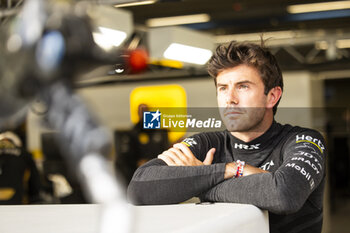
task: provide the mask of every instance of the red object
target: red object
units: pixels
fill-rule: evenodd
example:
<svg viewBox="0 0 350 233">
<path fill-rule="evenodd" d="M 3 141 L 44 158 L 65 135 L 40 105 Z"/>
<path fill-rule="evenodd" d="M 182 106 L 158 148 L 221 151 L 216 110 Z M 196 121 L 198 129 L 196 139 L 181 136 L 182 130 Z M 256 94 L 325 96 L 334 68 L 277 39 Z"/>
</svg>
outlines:
<svg viewBox="0 0 350 233">
<path fill-rule="evenodd" d="M 233 10 L 237 12 L 241 11 L 242 9 L 242 5 L 239 3 L 234 3 L 232 6 Z"/>
<path fill-rule="evenodd" d="M 235 178 L 239 177 L 243 176 L 243 174 L 245 163 L 246 162 L 238 160 L 236 162 L 237 164 L 237 168 L 235 177 L 237 177 Z"/>
<path fill-rule="evenodd" d="M 129 52 L 129 63 L 131 70 L 131 72 L 140 72 L 146 69 L 148 65 L 148 59 L 149 57 L 147 51 L 143 49 L 136 49 Z"/>
</svg>

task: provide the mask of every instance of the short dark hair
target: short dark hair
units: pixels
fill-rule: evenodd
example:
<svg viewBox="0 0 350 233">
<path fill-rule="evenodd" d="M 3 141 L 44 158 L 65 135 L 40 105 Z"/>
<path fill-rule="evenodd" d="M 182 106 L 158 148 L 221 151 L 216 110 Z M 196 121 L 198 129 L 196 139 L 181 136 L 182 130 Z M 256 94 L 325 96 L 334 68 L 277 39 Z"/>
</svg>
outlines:
<svg viewBox="0 0 350 233">
<path fill-rule="evenodd" d="M 274 55 L 264 46 L 264 42 L 262 40 L 261 45 L 247 42 L 239 42 L 233 41 L 228 44 L 219 45 L 211 58 L 208 63 L 207 69 L 209 74 L 214 78 L 215 86 L 216 84 L 216 78 L 219 73 L 227 69 L 235 67 L 239 65 L 245 65 L 256 68 L 261 77 L 265 87 L 264 93 L 267 95 L 270 90 L 275 87 L 279 86 L 283 91 L 283 79 L 281 70 Z M 273 113 L 275 114 L 280 100 L 273 106 Z"/>
</svg>

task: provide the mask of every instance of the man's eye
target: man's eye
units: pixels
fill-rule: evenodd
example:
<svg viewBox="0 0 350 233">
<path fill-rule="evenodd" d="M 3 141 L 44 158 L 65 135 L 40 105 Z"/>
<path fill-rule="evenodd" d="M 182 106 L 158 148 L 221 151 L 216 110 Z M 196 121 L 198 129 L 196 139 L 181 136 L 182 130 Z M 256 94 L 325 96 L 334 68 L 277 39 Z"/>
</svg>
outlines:
<svg viewBox="0 0 350 233">
<path fill-rule="evenodd" d="M 239 89 L 241 90 L 248 89 L 249 86 L 244 84 L 240 84 L 242 85 L 239 85 Z"/>
<path fill-rule="evenodd" d="M 221 86 L 217 89 L 220 91 L 225 91 L 226 89 L 226 87 L 225 86 Z"/>
</svg>

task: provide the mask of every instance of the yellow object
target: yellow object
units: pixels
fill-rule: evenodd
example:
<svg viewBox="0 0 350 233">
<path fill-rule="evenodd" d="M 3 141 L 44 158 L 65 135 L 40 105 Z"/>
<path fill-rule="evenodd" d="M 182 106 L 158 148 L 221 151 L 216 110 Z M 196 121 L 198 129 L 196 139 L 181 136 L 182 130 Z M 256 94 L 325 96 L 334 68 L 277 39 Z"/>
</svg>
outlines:
<svg viewBox="0 0 350 233">
<path fill-rule="evenodd" d="M 42 150 L 38 149 L 34 149 L 36 150 L 32 150 L 31 152 L 33 156 L 33 159 L 36 161 L 40 160 L 39 161 L 43 160 L 44 156 Z"/>
<path fill-rule="evenodd" d="M 151 64 L 161 66 L 174 68 L 179 69 L 183 68 L 183 63 L 179 61 L 166 59 L 162 59 L 160 60 L 152 60 L 148 63 Z"/>
<path fill-rule="evenodd" d="M 162 114 L 172 115 L 176 114 L 185 116 L 187 112 L 187 101 L 186 92 L 182 86 L 174 84 L 172 85 L 143 86 L 133 89 L 130 95 L 130 113 L 131 121 L 135 124 L 140 121 L 138 113 L 138 108 L 140 104 L 144 104 L 148 106 L 149 111 L 155 111 L 160 110 Z M 177 141 L 187 133 L 183 129 L 179 130 L 175 127 L 167 129 L 169 130 L 168 137 L 170 142 L 173 143 Z"/>
<path fill-rule="evenodd" d="M 138 136 L 139 141 L 141 144 L 145 144 L 149 143 L 149 139 L 150 140 L 148 135 L 145 133 L 140 133 Z"/>
<path fill-rule="evenodd" d="M 183 144 L 187 146 L 188 147 L 189 147 L 191 146 L 187 143 L 183 141 L 184 142 L 180 142 Z"/>
<path fill-rule="evenodd" d="M 8 200 L 12 198 L 15 193 L 15 190 L 12 188 L 0 188 L 0 200 Z"/>
</svg>

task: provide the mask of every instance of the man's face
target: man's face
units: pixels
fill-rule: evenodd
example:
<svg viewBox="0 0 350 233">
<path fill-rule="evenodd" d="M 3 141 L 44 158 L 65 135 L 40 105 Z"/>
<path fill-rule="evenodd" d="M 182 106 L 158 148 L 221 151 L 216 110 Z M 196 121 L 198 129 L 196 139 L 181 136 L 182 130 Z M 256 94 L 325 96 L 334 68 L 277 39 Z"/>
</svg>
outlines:
<svg viewBox="0 0 350 233">
<path fill-rule="evenodd" d="M 265 117 L 267 101 L 267 97 L 264 93 L 265 88 L 261 78 L 257 70 L 254 68 L 244 65 L 239 65 L 239 66 L 225 70 L 219 73 L 217 77 L 217 99 L 221 117 L 228 131 L 233 132 L 252 132 L 259 129 Z"/>
</svg>

